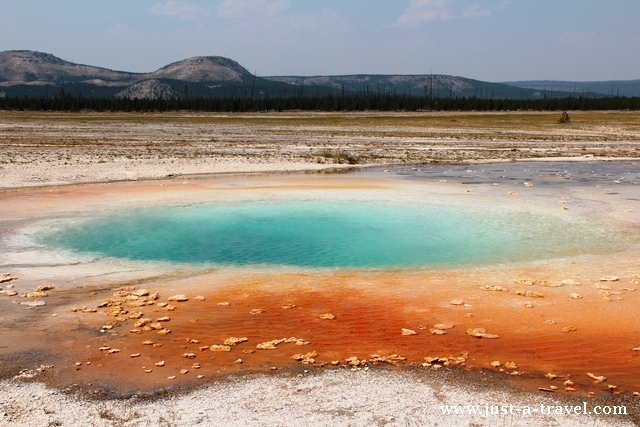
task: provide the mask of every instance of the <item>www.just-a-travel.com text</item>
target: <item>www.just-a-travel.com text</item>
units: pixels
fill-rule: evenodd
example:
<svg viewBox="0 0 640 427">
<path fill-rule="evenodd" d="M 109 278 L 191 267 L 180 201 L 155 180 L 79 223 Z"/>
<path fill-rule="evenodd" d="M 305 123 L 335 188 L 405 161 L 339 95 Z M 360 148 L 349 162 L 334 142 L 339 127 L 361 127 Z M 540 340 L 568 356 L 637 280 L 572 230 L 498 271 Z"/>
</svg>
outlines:
<svg viewBox="0 0 640 427">
<path fill-rule="evenodd" d="M 440 406 L 443 415 L 472 415 L 484 417 L 507 415 L 534 415 L 534 414 L 547 415 L 627 415 L 627 409 L 625 405 L 613 406 L 599 406 L 587 407 L 587 402 L 583 402 L 582 406 L 559 406 L 542 404 L 529 406 L 530 405 L 519 406 L 511 405 L 476 405 Z"/>
</svg>

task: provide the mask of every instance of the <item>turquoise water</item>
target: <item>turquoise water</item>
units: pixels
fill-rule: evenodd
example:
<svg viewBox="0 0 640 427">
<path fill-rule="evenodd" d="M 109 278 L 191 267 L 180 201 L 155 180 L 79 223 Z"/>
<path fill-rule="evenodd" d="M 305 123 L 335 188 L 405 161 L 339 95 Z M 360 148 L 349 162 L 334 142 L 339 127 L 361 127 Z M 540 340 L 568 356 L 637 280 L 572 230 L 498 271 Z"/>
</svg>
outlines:
<svg viewBox="0 0 640 427">
<path fill-rule="evenodd" d="M 208 263 L 228 265 L 280 265 L 310 267 L 415 267 L 426 266 L 484 264 L 542 259 L 616 249 L 624 243 L 620 236 L 586 223 L 565 221 L 555 216 L 537 215 L 525 212 L 439 206 L 394 204 L 390 202 L 297 202 L 260 202 L 159 208 L 89 219 L 61 229 L 43 238 L 46 245 L 104 256 L 138 260 L 167 261 L 179 263 Z"/>
</svg>

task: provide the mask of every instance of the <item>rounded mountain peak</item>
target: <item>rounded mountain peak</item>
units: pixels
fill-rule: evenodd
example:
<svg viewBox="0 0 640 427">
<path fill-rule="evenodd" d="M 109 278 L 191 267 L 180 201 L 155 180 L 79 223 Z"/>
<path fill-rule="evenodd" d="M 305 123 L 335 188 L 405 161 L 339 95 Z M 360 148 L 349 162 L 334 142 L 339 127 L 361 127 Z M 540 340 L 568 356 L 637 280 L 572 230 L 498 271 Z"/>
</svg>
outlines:
<svg viewBox="0 0 640 427">
<path fill-rule="evenodd" d="M 162 78 L 180 80 L 192 82 L 208 82 L 233 81 L 240 82 L 252 77 L 251 74 L 243 67 L 236 62 L 228 58 L 217 56 L 199 56 L 176 62 L 170 64 L 161 68 L 149 76 L 155 79 Z"/>
</svg>

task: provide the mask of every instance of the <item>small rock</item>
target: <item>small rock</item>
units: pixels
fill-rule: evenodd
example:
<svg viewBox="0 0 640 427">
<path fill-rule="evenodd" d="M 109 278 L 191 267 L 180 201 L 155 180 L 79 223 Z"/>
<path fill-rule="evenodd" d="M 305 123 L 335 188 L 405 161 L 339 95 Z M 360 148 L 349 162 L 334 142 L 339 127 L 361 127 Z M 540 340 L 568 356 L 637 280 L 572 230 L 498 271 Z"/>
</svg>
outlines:
<svg viewBox="0 0 640 427">
<path fill-rule="evenodd" d="M 172 380 L 176 378 L 176 376 L 169 376 L 166 378 Z"/>
<path fill-rule="evenodd" d="M 209 348 L 210 351 L 219 352 L 227 352 L 231 351 L 231 347 L 227 345 L 214 345 L 216 344 L 212 345 Z"/>
<path fill-rule="evenodd" d="M 131 295 L 139 297 L 148 296 L 150 293 L 150 291 L 146 289 L 141 289 L 139 290 L 133 290 L 131 293 Z"/>
<path fill-rule="evenodd" d="M 516 292 L 515 290 L 516 295 L 524 296 L 528 297 L 543 298 L 544 296 L 542 293 L 534 291 L 517 290 Z"/>
<path fill-rule="evenodd" d="M 573 331 L 577 331 L 577 329 L 573 326 L 568 326 L 561 329 L 561 331 L 565 333 L 568 333 Z"/>
<path fill-rule="evenodd" d="M 281 308 L 285 309 L 289 309 L 297 307 L 296 306 L 295 304 L 287 303 L 286 304 L 282 304 L 281 307 Z"/>
<path fill-rule="evenodd" d="M 188 301 L 188 299 L 186 295 L 182 294 L 177 294 L 179 295 L 174 295 L 168 298 L 168 301 L 172 301 L 183 302 Z"/>
<path fill-rule="evenodd" d="M 282 340 L 274 340 L 261 343 L 259 343 L 256 347 L 257 349 L 268 350 L 275 350 L 279 344 L 285 341 L 285 339 L 280 339 Z"/>
<path fill-rule="evenodd" d="M 146 306 L 144 305 L 148 305 L 148 302 L 143 300 L 138 300 L 140 301 L 134 301 L 128 304 L 127 305 L 132 308 Z M 139 297 L 134 297 L 137 298 Z"/>
<path fill-rule="evenodd" d="M 417 332 L 413 330 L 405 328 L 402 328 L 401 331 L 401 335 L 405 336 L 416 335 L 417 335 Z"/>
<path fill-rule="evenodd" d="M 149 373 L 153 372 L 152 369 L 145 369 L 144 371 L 145 373 Z"/>
<path fill-rule="evenodd" d="M 570 380 L 567 380 L 563 382 L 563 385 L 569 387 L 573 386 L 574 384 L 574 382 Z"/>
<path fill-rule="evenodd" d="M 41 300 L 38 300 L 34 301 L 27 301 L 21 302 L 18 304 L 26 306 L 35 307 L 45 306 L 46 304 L 46 302 Z"/>
<path fill-rule="evenodd" d="M 153 345 L 154 343 L 154 342 L 150 340 L 146 340 L 145 342 L 144 340 L 142 344 L 145 345 Z"/>
<path fill-rule="evenodd" d="M 508 292 L 508 289 L 504 288 L 505 287 L 497 286 L 485 285 L 480 287 L 481 290 L 492 291 Z"/>
<path fill-rule="evenodd" d="M 231 304 L 228 302 L 219 302 L 215 305 L 222 306 L 228 306 Z"/>
<path fill-rule="evenodd" d="M 504 365 L 505 368 L 510 369 L 516 369 L 519 367 L 513 362 L 506 362 Z"/>
<path fill-rule="evenodd" d="M 295 354 L 290 357 L 291 359 L 295 360 L 300 361 L 305 364 L 310 364 L 315 362 L 314 358 L 318 356 L 318 352 L 313 351 L 303 354 Z"/>
<path fill-rule="evenodd" d="M 561 285 L 574 286 L 580 285 L 581 283 L 571 279 L 565 279 L 560 282 Z"/>
<path fill-rule="evenodd" d="M 404 361 L 408 358 L 400 356 L 397 354 L 392 354 L 388 356 L 383 356 L 376 354 L 372 354 L 369 359 L 372 363 L 376 364 L 381 363 L 388 363 L 395 364 L 399 362 Z"/>
<path fill-rule="evenodd" d="M 198 301 L 205 301 L 205 297 L 203 296 L 197 296 L 193 298 L 195 299 L 193 300 Z"/>
<path fill-rule="evenodd" d="M 530 302 L 526 302 L 524 305 L 525 308 L 532 308 L 535 306 Z"/>
<path fill-rule="evenodd" d="M 35 288 L 34 292 L 39 292 L 51 290 L 55 289 L 55 286 L 50 284 L 44 284 L 46 285 L 41 285 Z"/>
<path fill-rule="evenodd" d="M 182 369 L 178 372 L 183 375 L 188 373 L 190 371 L 187 369 Z"/>
<path fill-rule="evenodd" d="M 492 367 L 497 368 L 501 366 L 501 363 L 498 361 L 492 361 L 490 364 Z"/>
<path fill-rule="evenodd" d="M 319 318 L 325 320 L 334 320 L 336 318 L 333 314 L 329 313 L 327 313 L 319 315 Z"/>
<path fill-rule="evenodd" d="M 557 390 L 558 388 L 557 386 L 551 385 L 549 388 L 552 390 Z"/>
<path fill-rule="evenodd" d="M 596 383 L 600 383 L 607 379 L 603 376 L 597 376 L 592 373 L 587 373 L 587 377 L 588 376 L 593 379 L 594 379 Z"/>
<path fill-rule="evenodd" d="M 544 376 L 547 378 L 551 380 L 555 379 L 559 376 L 558 375 L 550 373 L 548 373 Z"/>
<path fill-rule="evenodd" d="M 550 320 L 546 320 L 544 323 L 548 325 L 553 325 L 557 323 L 553 320 L 549 319 Z"/>
<path fill-rule="evenodd" d="M 231 337 L 226 339 L 225 338 L 224 344 L 230 346 L 234 346 L 243 342 L 244 342 L 248 341 L 247 337 Z"/>
<path fill-rule="evenodd" d="M 131 354 L 130 357 L 132 358 L 136 358 L 141 356 L 141 354 L 139 353 L 133 353 L 135 354 Z"/>
<path fill-rule="evenodd" d="M 0 295 L 7 296 L 14 296 L 18 294 L 18 292 L 14 290 L 2 290 L 1 292 L 0 290 Z"/>
<path fill-rule="evenodd" d="M 497 335 L 492 334 L 488 333 L 486 329 L 482 328 L 471 328 L 466 331 L 468 335 L 478 338 L 483 338 L 492 339 L 499 338 L 499 336 Z"/>
<path fill-rule="evenodd" d="M 456 299 L 457 300 L 452 300 L 450 303 L 450 305 L 455 305 L 457 306 L 464 305 L 464 301 Z"/>
<path fill-rule="evenodd" d="M 171 331 L 171 330 L 164 328 L 165 329 L 161 329 L 156 332 L 161 335 L 166 335 L 172 332 Z"/>
<path fill-rule="evenodd" d="M 139 319 L 135 322 L 134 323 L 134 327 L 138 328 L 144 326 L 148 323 L 151 322 L 151 319 L 145 318 L 141 319 Z"/>
<path fill-rule="evenodd" d="M 606 282 L 614 281 L 618 281 L 619 279 L 619 277 L 615 276 L 604 276 L 599 279 L 601 281 L 608 281 Z"/>
<path fill-rule="evenodd" d="M 571 293 L 570 296 L 571 299 L 582 299 L 583 297 L 583 296 L 577 293 Z"/>
<path fill-rule="evenodd" d="M 183 353 L 183 357 L 189 359 L 193 359 L 197 356 L 193 353 Z"/>
<path fill-rule="evenodd" d="M 257 315 L 265 312 L 265 310 L 263 309 L 252 309 L 249 313 L 252 315 Z"/>
<path fill-rule="evenodd" d="M 454 328 L 454 324 L 439 323 L 438 324 L 434 324 L 433 327 L 435 329 L 444 330 L 448 330 Z"/>
<path fill-rule="evenodd" d="M 3 273 L 1 274 L 0 275 L 0 283 L 4 283 L 9 282 L 15 280 L 19 279 L 18 278 L 9 273 Z"/>
<path fill-rule="evenodd" d="M 161 367 L 165 366 L 165 362 L 163 361 L 159 361 L 161 362 L 157 362 L 156 361 L 155 366 Z"/>
<path fill-rule="evenodd" d="M 240 358 L 236 360 L 233 362 L 236 364 L 242 364 L 243 362 L 244 361 Z"/>
<path fill-rule="evenodd" d="M 198 376 L 195 378 L 200 379 L 204 378 L 204 375 L 196 375 Z"/>
</svg>

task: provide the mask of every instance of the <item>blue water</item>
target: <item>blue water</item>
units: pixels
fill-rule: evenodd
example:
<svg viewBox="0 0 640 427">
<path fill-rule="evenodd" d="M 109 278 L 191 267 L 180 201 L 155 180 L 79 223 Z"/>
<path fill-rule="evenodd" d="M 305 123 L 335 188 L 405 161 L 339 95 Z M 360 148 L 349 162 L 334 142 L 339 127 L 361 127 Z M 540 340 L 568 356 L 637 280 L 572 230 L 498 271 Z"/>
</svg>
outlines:
<svg viewBox="0 0 640 427">
<path fill-rule="evenodd" d="M 625 239 L 615 233 L 610 234 L 590 224 L 566 221 L 555 216 L 547 216 L 515 211 L 501 212 L 496 209 L 465 209 L 458 207 L 395 204 L 388 202 L 297 202 L 261 202 L 157 208 L 77 222 L 43 238 L 46 245 L 104 256 L 140 260 L 155 260 L 182 263 L 209 263 L 227 265 L 277 265 L 312 267 L 413 267 L 447 265 L 473 265 L 542 259 L 617 249 Z"/>
</svg>

